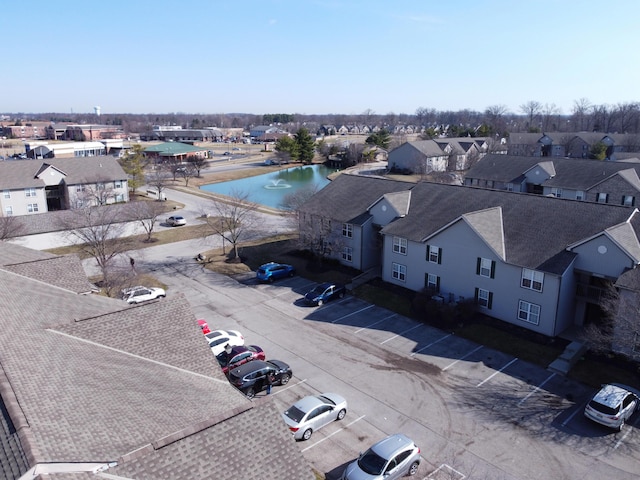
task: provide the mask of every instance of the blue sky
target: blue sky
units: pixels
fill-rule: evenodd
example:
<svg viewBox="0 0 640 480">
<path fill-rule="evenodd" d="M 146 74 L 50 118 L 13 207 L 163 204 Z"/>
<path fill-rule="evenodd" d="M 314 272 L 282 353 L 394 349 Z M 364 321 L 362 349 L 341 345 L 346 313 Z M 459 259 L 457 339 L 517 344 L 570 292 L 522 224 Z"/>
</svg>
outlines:
<svg viewBox="0 0 640 480">
<path fill-rule="evenodd" d="M 49 0 L 9 1 L 0 8 L 0 30 L 3 42 L 0 112 L 64 112 L 89 113 L 98 104 L 104 113 L 242 113 L 359 114 L 369 110 L 377 114 L 414 113 L 420 107 L 442 110 L 482 110 L 491 105 L 503 105 L 516 114 L 520 105 L 531 100 L 560 107 L 563 113 L 570 113 L 575 100 L 586 98 L 593 104 L 615 104 L 639 101 L 640 75 L 640 1 L 634 0 L 393 0 L 251 0 L 243 2 L 208 0 L 102 0 L 53 2 Z"/>
</svg>

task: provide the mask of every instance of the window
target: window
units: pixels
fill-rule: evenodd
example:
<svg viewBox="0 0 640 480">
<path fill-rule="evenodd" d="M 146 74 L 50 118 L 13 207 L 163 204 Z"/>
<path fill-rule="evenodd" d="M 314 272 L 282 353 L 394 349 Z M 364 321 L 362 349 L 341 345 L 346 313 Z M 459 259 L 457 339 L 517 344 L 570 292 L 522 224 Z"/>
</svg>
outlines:
<svg viewBox="0 0 640 480">
<path fill-rule="evenodd" d="M 442 249 L 436 246 L 431 245 L 427 245 L 427 261 L 433 263 L 441 264 L 442 250 Z"/>
<path fill-rule="evenodd" d="M 492 303 L 493 293 L 483 289 L 477 288 L 475 290 L 475 299 L 477 304 L 482 307 L 486 308 L 491 309 Z"/>
<path fill-rule="evenodd" d="M 13 215 L 13 211 L 12 206 L 6 206 L 5 209 L 5 214 L 6 216 L 10 216 Z"/>
<path fill-rule="evenodd" d="M 5 199 L 7 199 L 11 198 L 11 194 L 10 190 L 4 190 L 3 193 Z"/>
<path fill-rule="evenodd" d="M 438 292 L 439 292 L 440 288 L 440 279 L 437 275 L 425 273 L 425 286 L 429 291 Z"/>
<path fill-rule="evenodd" d="M 105 184 L 102 182 L 98 182 L 96 185 L 97 189 L 100 190 L 104 190 L 105 188 Z"/>
<path fill-rule="evenodd" d="M 486 187 L 489 188 L 493 188 L 494 186 L 494 181 L 492 180 L 487 180 L 486 183 Z"/>
<path fill-rule="evenodd" d="M 406 266 L 400 264 L 394 263 L 392 263 L 392 278 L 399 280 L 404 282 L 406 278 Z"/>
<path fill-rule="evenodd" d="M 560 188 L 555 188 L 555 187 L 551 189 L 552 196 L 553 195 L 558 198 L 562 198 L 562 189 Z"/>
<path fill-rule="evenodd" d="M 521 287 L 526 288 L 537 291 L 542 291 L 544 279 L 544 274 L 541 272 L 523 268 L 522 272 Z"/>
<path fill-rule="evenodd" d="M 25 196 L 28 197 L 34 197 L 36 196 L 36 192 L 35 188 L 29 188 L 25 189 Z"/>
<path fill-rule="evenodd" d="M 85 185 L 76 185 L 76 191 L 77 193 L 82 192 L 86 191 L 85 190 Z"/>
<path fill-rule="evenodd" d="M 125 201 L 124 198 L 124 194 L 116 194 L 115 197 L 115 202 L 120 202 L 120 203 Z"/>
<path fill-rule="evenodd" d="M 495 262 L 489 259 L 478 257 L 477 260 L 476 274 L 485 277 L 490 278 L 494 278 L 495 274 Z"/>
<path fill-rule="evenodd" d="M 634 196 L 626 195 L 622 197 L 622 205 L 629 206 L 634 206 L 635 204 L 635 198 Z"/>
<path fill-rule="evenodd" d="M 583 200 L 585 199 L 585 195 L 583 191 L 576 191 L 576 200 L 584 201 Z"/>
<path fill-rule="evenodd" d="M 507 191 L 512 192 L 513 192 L 514 187 L 512 183 L 507 183 L 506 187 Z"/>
<path fill-rule="evenodd" d="M 123 188 L 123 182 L 119 180 L 116 180 L 114 183 L 114 188 L 118 189 Z"/>
<path fill-rule="evenodd" d="M 604 193 L 598 193 L 596 199 L 597 202 L 600 203 L 607 203 L 608 199 L 608 194 Z"/>
<path fill-rule="evenodd" d="M 352 248 L 350 247 L 344 247 L 342 252 L 342 256 L 343 260 L 350 262 L 352 262 Z"/>
<path fill-rule="evenodd" d="M 407 251 L 407 239 L 393 236 L 393 252 L 401 254 L 406 255 Z"/>
<path fill-rule="evenodd" d="M 28 204 L 27 207 L 27 211 L 30 213 L 34 213 L 39 211 L 38 208 L 38 204 L 36 203 L 32 203 L 34 204 Z"/>
<path fill-rule="evenodd" d="M 519 302 L 518 319 L 537 325 L 539 324 L 540 312 L 540 306 L 521 300 Z"/>
<path fill-rule="evenodd" d="M 353 225 L 351 224 L 344 223 L 342 226 L 342 235 L 349 238 L 352 238 L 353 234 Z"/>
</svg>

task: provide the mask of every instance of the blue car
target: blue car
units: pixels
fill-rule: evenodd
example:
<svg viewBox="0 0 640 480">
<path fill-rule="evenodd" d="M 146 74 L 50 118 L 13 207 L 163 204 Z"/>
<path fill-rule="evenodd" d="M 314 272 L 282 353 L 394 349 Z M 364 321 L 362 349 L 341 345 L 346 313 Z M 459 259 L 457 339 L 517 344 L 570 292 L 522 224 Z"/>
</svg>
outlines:
<svg viewBox="0 0 640 480">
<path fill-rule="evenodd" d="M 259 267 L 256 273 L 256 276 L 259 281 L 268 282 L 272 282 L 278 279 L 287 277 L 291 277 L 295 275 L 295 269 L 292 265 L 270 262 Z"/>
<path fill-rule="evenodd" d="M 307 304 L 320 306 L 334 298 L 343 298 L 346 292 L 346 288 L 344 285 L 340 284 L 326 282 L 318 285 L 313 289 L 307 293 L 306 293 L 304 298 Z"/>
</svg>

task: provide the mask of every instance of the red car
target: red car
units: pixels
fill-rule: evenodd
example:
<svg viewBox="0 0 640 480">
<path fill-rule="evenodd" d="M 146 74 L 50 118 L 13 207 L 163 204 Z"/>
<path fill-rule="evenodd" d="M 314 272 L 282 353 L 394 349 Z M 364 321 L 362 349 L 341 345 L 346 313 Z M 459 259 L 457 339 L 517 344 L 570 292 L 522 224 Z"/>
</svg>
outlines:
<svg viewBox="0 0 640 480">
<path fill-rule="evenodd" d="M 201 319 L 197 321 L 202 331 L 202 333 L 206 335 L 206 334 L 210 333 L 210 329 L 206 321 L 202 319 Z"/>
<path fill-rule="evenodd" d="M 227 350 L 223 352 L 216 357 L 225 375 L 227 375 L 230 369 L 235 368 L 241 365 L 257 359 L 261 360 L 265 360 L 265 355 L 263 350 L 259 347 L 255 345 L 246 345 L 244 346 L 236 346 L 231 348 L 229 353 Z"/>
</svg>

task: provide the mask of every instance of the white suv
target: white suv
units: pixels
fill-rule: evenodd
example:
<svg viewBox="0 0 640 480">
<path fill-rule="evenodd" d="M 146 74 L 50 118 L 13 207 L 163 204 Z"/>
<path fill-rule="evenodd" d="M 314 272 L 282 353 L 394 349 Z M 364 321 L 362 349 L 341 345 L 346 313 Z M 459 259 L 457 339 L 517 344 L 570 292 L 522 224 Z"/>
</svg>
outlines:
<svg viewBox="0 0 640 480">
<path fill-rule="evenodd" d="M 149 287 L 137 286 L 135 287 L 129 288 L 122 290 L 123 297 L 127 303 L 131 304 L 135 304 L 146 301 L 166 296 L 165 290 L 161 288 L 157 288 Z"/>
<path fill-rule="evenodd" d="M 598 423 L 614 429 L 621 430 L 624 424 L 636 410 L 640 409 L 640 392 L 628 386 L 619 384 L 605 384 L 594 396 L 586 406 L 583 414 L 588 418 Z"/>
</svg>

